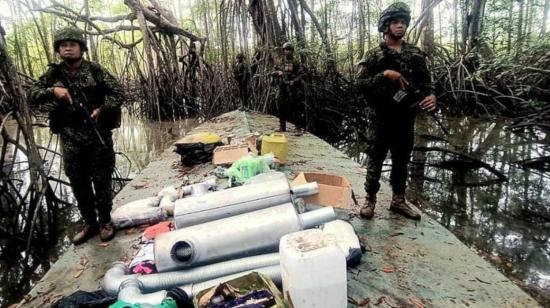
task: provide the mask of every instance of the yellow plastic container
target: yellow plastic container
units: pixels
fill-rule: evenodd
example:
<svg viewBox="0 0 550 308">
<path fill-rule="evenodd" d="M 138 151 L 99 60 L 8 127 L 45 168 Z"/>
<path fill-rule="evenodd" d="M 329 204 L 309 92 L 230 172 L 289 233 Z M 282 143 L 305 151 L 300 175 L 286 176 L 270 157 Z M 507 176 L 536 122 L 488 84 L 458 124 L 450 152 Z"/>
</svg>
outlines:
<svg viewBox="0 0 550 308">
<path fill-rule="evenodd" d="M 270 135 L 264 135 L 262 139 L 261 153 L 264 155 L 271 152 L 281 163 L 281 164 L 285 164 L 287 160 L 288 146 L 288 142 L 286 136 L 282 133 L 274 133 Z"/>
</svg>

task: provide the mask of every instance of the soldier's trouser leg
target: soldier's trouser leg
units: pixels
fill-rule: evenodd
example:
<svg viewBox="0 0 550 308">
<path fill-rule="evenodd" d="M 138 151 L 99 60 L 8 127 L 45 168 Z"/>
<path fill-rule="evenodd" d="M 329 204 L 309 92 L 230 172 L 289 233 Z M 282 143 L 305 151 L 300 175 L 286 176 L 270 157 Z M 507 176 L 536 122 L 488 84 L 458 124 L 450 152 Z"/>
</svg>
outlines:
<svg viewBox="0 0 550 308">
<path fill-rule="evenodd" d="M 77 201 L 80 213 L 85 223 L 92 225 L 97 223 L 94 200 L 95 200 L 92 187 L 91 174 L 87 149 L 79 145 L 63 142 L 63 161 L 65 173 L 69 179 L 73 193 Z"/>
<path fill-rule="evenodd" d="M 386 140 L 372 140 L 370 144 L 367 149 L 367 172 L 365 184 L 365 190 L 367 194 L 371 195 L 376 195 L 380 188 L 380 180 L 382 167 L 388 151 L 390 146 L 386 142 Z"/>
<path fill-rule="evenodd" d="M 241 101 L 241 106 L 245 108 L 248 108 L 248 99 L 247 84 L 245 83 L 241 84 L 239 84 L 239 94 Z"/>
<path fill-rule="evenodd" d="M 391 140 L 393 141 L 390 148 L 392 163 L 392 167 L 390 177 L 390 183 L 392 187 L 393 194 L 397 195 L 401 195 L 405 194 L 408 171 L 408 165 L 414 143 L 414 126 L 402 130 Z"/>
<path fill-rule="evenodd" d="M 291 98 L 289 106 L 292 106 L 292 110 L 288 112 L 294 114 L 295 124 L 296 128 L 300 129 L 304 129 L 306 126 L 306 109 L 305 100 L 301 92 L 297 89 L 293 89 Z"/>
<path fill-rule="evenodd" d="M 94 148 L 92 157 L 91 158 L 91 178 L 94 186 L 95 196 L 95 207 L 98 213 L 99 223 L 104 224 L 111 221 L 110 213 L 112 208 L 112 175 L 115 165 L 115 154 L 113 149 L 113 145 L 111 132 L 102 134 L 106 144 L 106 148 L 99 144 Z"/>
<path fill-rule="evenodd" d="M 289 104 L 287 95 L 285 95 L 279 99 L 278 104 L 278 112 L 280 128 L 281 131 L 286 131 L 286 124 L 288 116 L 288 106 Z"/>
</svg>

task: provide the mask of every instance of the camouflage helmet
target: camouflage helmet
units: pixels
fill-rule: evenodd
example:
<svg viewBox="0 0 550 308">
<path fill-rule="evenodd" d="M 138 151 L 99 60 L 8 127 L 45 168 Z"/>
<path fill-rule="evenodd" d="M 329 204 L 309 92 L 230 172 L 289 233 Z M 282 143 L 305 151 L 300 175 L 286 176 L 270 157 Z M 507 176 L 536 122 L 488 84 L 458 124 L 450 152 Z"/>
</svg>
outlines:
<svg viewBox="0 0 550 308">
<path fill-rule="evenodd" d="M 402 18 L 404 19 L 406 24 L 409 25 L 411 18 L 411 13 L 410 9 L 408 5 L 402 2 L 395 2 L 386 8 L 382 13 L 379 20 L 378 27 L 378 31 L 385 33 L 387 32 L 390 21 L 397 19 Z"/>
<path fill-rule="evenodd" d="M 291 42 L 285 42 L 282 47 L 283 50 L 289 49 L 290 50 L 294 50 L 294 46 L 293 45 Z"/>
<path fill-rule="evenodd" d="M 239 52 L 236 56 L 236 59 L 244 59 L 245 57 L 244 53 L 243 52 Z"/>
<path fill-rule="evenodd" d="M 59 48 L 61 43 L 65 41 L 74 41 L 79 43 L 81 47 L 82 51 L 87 51 L 87 46 L 83 31 L 78 28 L 74 27 L 67 27 L 59 30 L 55 33 L 54 40 L 54 50 L 59 53 Z"/>
</svg>

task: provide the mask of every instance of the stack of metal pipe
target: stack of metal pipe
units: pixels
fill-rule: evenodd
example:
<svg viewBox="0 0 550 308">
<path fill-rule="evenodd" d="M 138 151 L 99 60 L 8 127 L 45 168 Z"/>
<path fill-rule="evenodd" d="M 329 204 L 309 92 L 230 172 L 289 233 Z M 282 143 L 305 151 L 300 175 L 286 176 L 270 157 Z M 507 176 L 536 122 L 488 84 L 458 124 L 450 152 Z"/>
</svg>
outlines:
<svg viewBox="0 0 550 308">
<path fill-rule="evenodd" d="M 180 287 L 191 296 L 203 289 L 253 271 L 265 274 L 276 282 L 280 281 L 279 257 L 277 253 L 281 237 L 289 233 L 317 226 L 335 219 L 336 215 L 332 207 L 327 207 L 304 213 L 298 213 L 293 204 L 295 198 L 318 193 L 318 186 L 314 182 L 292 188 L 284 175 L 273 173 L 254 183 L 205 194 L 188 197 L 175 202 L 174 219 L 177 230 L 159 235 L 154 242 L 155 265 L 160 273 L 140 276 L 128 274 L 128 268 L 121 264 L 115 264 L 105 275 L 103 282 L 103 289 L 111 294 L 118 294 L 119 298 L 129 303 L 159 304 L 166 295 L 166 290 L 173 287 Z"/>
</svg>

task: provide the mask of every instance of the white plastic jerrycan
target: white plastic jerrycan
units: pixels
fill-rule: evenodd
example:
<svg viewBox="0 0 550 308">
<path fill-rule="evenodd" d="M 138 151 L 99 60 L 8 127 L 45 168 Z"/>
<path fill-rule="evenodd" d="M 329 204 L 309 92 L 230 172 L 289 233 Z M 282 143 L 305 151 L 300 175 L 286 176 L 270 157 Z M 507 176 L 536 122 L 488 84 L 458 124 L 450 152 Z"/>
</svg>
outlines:
<svg viewBox="0 0 550 308">
<path fill-rule="evenodd" d="M 280 241 L 281 274 L 285 300 L 291 308 L 334 308 L 347 307 L 347 289 L 346 260 L 343 252 L 338 246 L 336 238 L 333 234 L 329 234 L 317 229 L 311 229 L 288 234 L 282 237 Z"/>
</svg>

